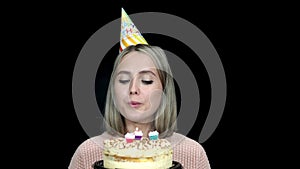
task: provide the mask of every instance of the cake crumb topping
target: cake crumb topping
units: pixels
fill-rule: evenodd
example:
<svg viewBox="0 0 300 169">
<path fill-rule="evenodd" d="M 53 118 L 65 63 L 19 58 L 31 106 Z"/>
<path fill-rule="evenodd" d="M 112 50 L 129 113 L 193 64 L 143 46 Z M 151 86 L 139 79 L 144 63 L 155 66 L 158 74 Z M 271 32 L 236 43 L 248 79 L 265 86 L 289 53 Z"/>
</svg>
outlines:
<svg viewBox="0 0 300 169">
<path fill-rule="evenodd" d="M 126 138 L 121 138 L 105 140 L 104 142 L 104 146 L 107 148 L 111 148 L 126 149 L 135 149 L 144 150 L 155 149 L 159 149 L 170 148 L 171 146 L 171 145 L 166 139 L 150 140 L 150 139 L 145 137 L 140 140 L 135 140 L 131 143 L 127 143 L 125 139 Z"/>
</svg>

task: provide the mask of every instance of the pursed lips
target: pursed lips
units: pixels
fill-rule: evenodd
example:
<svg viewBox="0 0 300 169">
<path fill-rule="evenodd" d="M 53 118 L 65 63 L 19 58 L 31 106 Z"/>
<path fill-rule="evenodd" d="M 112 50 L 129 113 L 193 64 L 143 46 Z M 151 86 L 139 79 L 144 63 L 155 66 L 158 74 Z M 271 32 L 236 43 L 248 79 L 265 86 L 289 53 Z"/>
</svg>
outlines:
<svg viewBox="0 0 300 169">
<path fill-rule="evenodd" d="M 128 103 L 132 108 L 136 108 L 139 107 L 142 103 L 135 101 L 131 101 Z"/>
</svg>

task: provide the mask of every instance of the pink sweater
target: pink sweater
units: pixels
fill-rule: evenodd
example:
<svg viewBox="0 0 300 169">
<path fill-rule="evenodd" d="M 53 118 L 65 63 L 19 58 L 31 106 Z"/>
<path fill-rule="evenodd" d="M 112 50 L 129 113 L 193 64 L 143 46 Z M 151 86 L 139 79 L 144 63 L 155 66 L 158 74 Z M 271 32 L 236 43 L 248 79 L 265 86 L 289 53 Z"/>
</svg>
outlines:
<svg viewBox="0 0 300 169">
<path fill-rule="evenodd" d="M 199 143 L 183 135 L 178 133 L 174 133 L 174 134 L 166 139 L 172 143 L 173 149 L 173 160 L 178 162 L 182 164 L 185 169 L 210 169 L 210 165 L 204 149 Z M 77 149 L 74 154 L 69 165 L 69 169 L 92 169 L 93 163 L 102 159 L 103 141 L 106 139 L 116 138 L 106 132 L 98 136 L 88 139 L 81 144 Z"/>
</svg>

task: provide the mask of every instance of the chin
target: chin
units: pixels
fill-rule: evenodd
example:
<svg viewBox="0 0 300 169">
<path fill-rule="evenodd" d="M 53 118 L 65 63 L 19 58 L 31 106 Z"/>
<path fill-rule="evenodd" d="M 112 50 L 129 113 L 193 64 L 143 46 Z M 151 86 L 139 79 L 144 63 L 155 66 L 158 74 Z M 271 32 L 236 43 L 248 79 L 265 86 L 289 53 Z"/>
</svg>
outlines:
<svg viewBox="0 0 300 169">
<path fill-rule="evenodd" d="M 154 118 L 151 117 L 145 118 L 145 116 L 141 115 L 140 114 L 138 118 L 136 115 L 135 113 L 135 115 L 131 115 L 127 114 L 128 115 L 123 115 L 125 119 L 126 118 L 128 120 L 133 121 L 131 122 L 142 123 L 149 123 L 154 121 Z"/>
</svg>

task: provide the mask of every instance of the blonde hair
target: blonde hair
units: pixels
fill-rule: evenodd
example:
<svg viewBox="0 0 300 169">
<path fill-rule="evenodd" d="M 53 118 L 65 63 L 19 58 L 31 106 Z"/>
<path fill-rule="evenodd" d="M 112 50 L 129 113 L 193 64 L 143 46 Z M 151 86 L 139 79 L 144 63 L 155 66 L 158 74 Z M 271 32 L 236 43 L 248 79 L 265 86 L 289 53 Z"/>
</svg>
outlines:
<svg viewBox="0 0 300 169">
<path fill-rule="evenodd" d="M 172 73 L 165 53 L 160 47 L 147 45 L 138 44 L 134 46 L 130 46 L 123 50 L 118 56 L 115 61 L 108 88 L 106 99 L 105 110 L 105 118 L 106 130 L 111 134 L 123 135 L 127 132 L 125 125 L 124 118 L 117 109 L 115 105 L 114 98 L 114 92 L 113 87 L 116 74 L 116 67 L 120 64 L 122 57 L 133 51 L 137 51 L 146 54 L 151 58 L 155 65 L 157 69 L 161 83 L 162 83 L 164 96 L 162 100 L 162 103 L 159 107 L 156 113 L 156 117 L 154 120 L 153 125 L 154 129 L 160 133 L 160 137 L 165 137 L 169 136 L 173 134 L 177 127 L 176 121 L 177 115 L 177 107 L 175 90 Z"/>
</svg>

